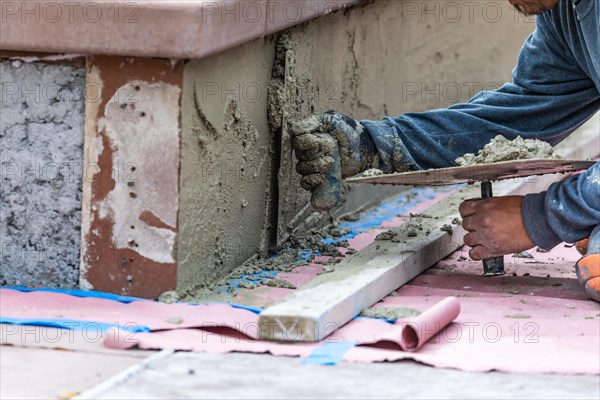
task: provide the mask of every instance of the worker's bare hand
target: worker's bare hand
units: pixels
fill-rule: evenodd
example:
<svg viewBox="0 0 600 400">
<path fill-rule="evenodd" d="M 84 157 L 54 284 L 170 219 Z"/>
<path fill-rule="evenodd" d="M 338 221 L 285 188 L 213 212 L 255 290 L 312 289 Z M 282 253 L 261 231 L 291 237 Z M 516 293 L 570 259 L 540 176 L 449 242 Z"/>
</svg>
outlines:
<svg viewBox="0 0 600 400">
<path fill-rule="evenodd" d="M 520 252 L 533 248 L 535 245 L 528 236 L 523 221 L 521 210 L 523 196 L 508 196 L 477 200 L 468 200 L 461 204 L 459 210 L 463 220 L 462 226 L 468 232 L 464 239 L 464 243 L 472 248 L 469 253 L 472 259 L 479 260 Z"/>
<path fill-rule="evenodd" d="M 327 172 L 332 166 L 334 162 L 332 156 L 333 152 L 332 141 L 327 139 L 327 134 L 336 139 L 340 152 L 340 158 L 343 178 L 349 177 L 364 171 L 372 161 L 370 155 L 373 151 L 373 144 L 365 128 L 357 121 L 340 113 L 329 111 L 322 114 L 311 116 L 304 120 L 295 123 L 291 125 L 292 143 L 298 162 L 296 169 L 299 174 L 303 175 L 301 183 L 306 190 L 312 190 L 321 184 L 324 180 Z"/>
</svg>

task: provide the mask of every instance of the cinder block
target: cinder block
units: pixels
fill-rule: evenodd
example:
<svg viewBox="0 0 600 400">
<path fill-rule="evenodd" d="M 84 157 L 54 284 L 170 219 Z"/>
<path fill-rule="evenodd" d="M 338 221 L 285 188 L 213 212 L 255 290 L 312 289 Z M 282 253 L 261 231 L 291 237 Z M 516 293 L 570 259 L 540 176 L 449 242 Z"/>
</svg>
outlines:
<svg viewBox="0 0 600 400">
<path fill-rule="evenodd" d="M 83 123 L 84 117 L 83 96 L 85 83 L 84 69 L 80 63 L 51 64 L 47 62 L 33 62 L 33 54 L 13 59 L 2 53 L 0 64 L 0 81 L 2 98 L 0 102 L 0 151 L 1 155 L 0 196 L 0 285 L 45 286 L 72 288 L 78 286 L 80 241 L 82 164 L 83 160 Z"/>
</svg>

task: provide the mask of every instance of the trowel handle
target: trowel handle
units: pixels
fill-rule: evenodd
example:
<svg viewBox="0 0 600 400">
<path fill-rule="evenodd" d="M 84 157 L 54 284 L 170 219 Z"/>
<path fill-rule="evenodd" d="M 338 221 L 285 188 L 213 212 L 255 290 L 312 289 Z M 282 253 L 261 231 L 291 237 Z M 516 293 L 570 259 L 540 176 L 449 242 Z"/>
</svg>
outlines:
<svg viewBox="0 0 600 400">
<path fill-rule="evenodd" d="M 313 190 L 312 194 L 311 203 L 314 208 L 321 211 L 328 211 L 338 206 L 341 201 L 341 196 L 342 174 L 339 147 L 337 141 L 332 136 L 323 134 L 321 138 L 334 142 L 332 158 L 335 160 L 333 165 L 326 174 L 324 182 Z"/>
<path fill-rule="evenodd" d="M 505 274 L 504 265 L 504 259 L 503 255 L 498 257 L 490 258 L 483 260 L 484 276 L 490 277 L 495 276 L 500 276 Z M 483 181 L 481 184 L 481 190 L 482 198 L 484 199 L 493 197 L 493 192 L 492 183 L 489 181 Z"/>
</svg>

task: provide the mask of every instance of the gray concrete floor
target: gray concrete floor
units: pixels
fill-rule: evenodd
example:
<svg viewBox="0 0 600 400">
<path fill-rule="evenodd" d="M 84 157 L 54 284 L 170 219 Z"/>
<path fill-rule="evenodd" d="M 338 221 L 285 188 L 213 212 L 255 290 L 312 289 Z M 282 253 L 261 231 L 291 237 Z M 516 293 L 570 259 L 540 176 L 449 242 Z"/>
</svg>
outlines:
<svg viewBox="0 0 600 400">
<path fill-rule="evenodd" d="M 480 399 L 512 398 L 517 399 L 600 399 L 600 376 L 531 375 L 496 373 L 469 373 L 453 370 L 437 369 L 411 362 L 372 364 L 353 364 L 345 363 L 334 366 L 303 366 L 299 359 L 247 354 L 160 353 L 145 351 L 117 351 L 104 348 L 99 337 L 48 328 L 29 327 L 16 329 L 12 326 L 0 325 L 1 340 L 0 353 L 0 399 L 46 399 L 69 398 L 79 393 L 81 398 L 102 399 L 274 399 L 278 398 L 305 399 L 403 398 Z"/>
<path fill-rule="evenodd" d="M 137 375 L 103 393 L 97 393 L 99 399 L 273 399 L 360 399 L 364 398 L 391 399 L 407 398 L 414 399 L 498 399 L 502 398 L 525 399 L 600 399 L 600 376 L 523 375 L 499 373 L 469 373 L 453 370 L 437 369 L 411 362 L 372 364 L 353 364 L 345 363 L 334 366 L 313 366 L 301 365 L 298 359 L 246 354 L 222 354 L 177 353 L 153 364 Z"/>
<path fill-rule="evenodd" d="M 102 338 L 97 331 L 71 331 L 33 326 L 21 327 L 0 324 L 0 399 L 47 399 L 68 398 L 98 384 L 123 370 L 136 365 L 155 352 L 146 351 L 118 351 L 105 348 L 102 344 Z"/>
</svg>

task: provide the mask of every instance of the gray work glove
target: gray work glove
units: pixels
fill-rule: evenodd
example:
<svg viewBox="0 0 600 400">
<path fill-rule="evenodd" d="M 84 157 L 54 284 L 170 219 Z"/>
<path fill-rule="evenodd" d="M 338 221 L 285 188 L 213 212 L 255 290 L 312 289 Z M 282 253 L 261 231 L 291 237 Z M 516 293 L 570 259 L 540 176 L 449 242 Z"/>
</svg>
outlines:
<svg viewBox="0 0 600 400">
<path fill-rule="evenodd" d="M 292 143 L 298 162 L 296 168 L 297 172 L 302 175 L 301 184 L 304 189 L 311 191 L 324 182 L 326 174 L 333 165 L 334 161 L 332 156 L 335 144 L 331 137 L 335 138 L 339 148 L 342 173 L 342 178 L 353 176 L 371 168 L 377 167 L 379 163 L 378 154 L 374 144 L 366 128 L 359 122 L 349 117 L 334 111 L 329 111 L 322 114 L 311 116 L 304 120 L 295 123 L 291 125 Z"/>
</svg>

